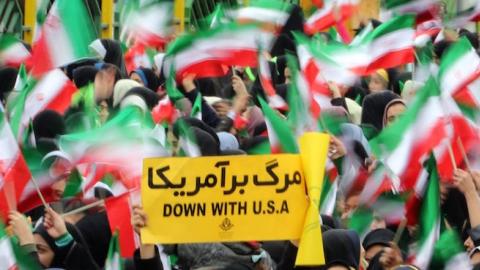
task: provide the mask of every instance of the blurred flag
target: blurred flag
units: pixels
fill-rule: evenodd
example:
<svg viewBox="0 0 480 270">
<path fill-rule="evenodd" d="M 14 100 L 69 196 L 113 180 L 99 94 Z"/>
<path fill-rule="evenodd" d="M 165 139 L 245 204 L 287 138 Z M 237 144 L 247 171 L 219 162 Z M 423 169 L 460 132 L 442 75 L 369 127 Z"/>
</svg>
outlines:
<svg viewBox="0 0 480 270">
<path fill-rule="evenodd" d="M 314 12 L 306 21 L 304 26 L 304 30 L 306 33 L 311 35 L 316 33 L 327 29 L 333 26 L 338 22 L 342 22 L 346 20 L 352 16 L 357 9 L 357 7 L 360 2 L 359 0 L 326 0 L 323 6 Z"/>
<path fill-rule="evenodd" d="M 0 103 L 0 149 L 2 149 L 0 152 L 0 216 L 6 220 L 9 211 L 12 210 L 12 202 L 17 204 L 25 188 L 29 182 L 32 176 L 21 151 L 9 125 L 3 106 Z"/>
<path fill-rule="evenodd" d="M 269 105 L 260 97 L 258 97 L 262 110 L 264 114 L 268 132 L 268 136 L 270 143 L 272 153 L 298 153 L 298 145 L 295 136 L 290 128 L 288 123 L 285 119 L 280 116 L 278 112 L 269 107 Z"/>
<path fill-rule="evenodd" d="M 23 63 L 30 57 L 30 53 L 23 43 L 12 35 L 5 34 L 0 37 L 0 65 L 10 66 L 15 67 L 19 67 Z"/>
<path fill-rule="evenodd" d="M 90 57 L 88 46 L 94 39 L 94 30 L 88 13 L 83 1 L 79 0 L 56 0 L 52 6 L 39 34 L 38 39 L 34 43 L 32 47 L 32 56 L 30 59 L 31 71 L 32 75 L 38 78 L 47 72 L 55 68 L 64 66 L 83 58 Z"/>
<path fill-rule="evenodd" d="M 400 191 L 412 190 L 420 177 L 425 157 L 447 136 L 445 125 L 445 114 L 443 105 L 441 101 L 437 83 L 432 77 L 422 89 L 418 91 L 417 97 L 402 116 L 389 126 L 383 129 L 379 135 L 370 141 L 371 146 L 374 153 L 385 165 L 385 167 L 400 179 Z"/>
<path fill-rule="evenodd" d="M 228 72 L 230 66 L 257 67 L 257 51 L 258 43 L 265 49 L 270 48 L 273 40 L 273 34 L 268 32 L 263 31 L 254 25 L 247 25 L 227 24 L 215 29 L 199 31 L 195 33 L 187 34 L 176 39 L 167 49 L 164 61 L 164 74 L 170 74 L 172 66 L 174 68 L 177 80 L 183 78 L 185 74 L 196 74 L 196 78 L 225 76 Z"/>
<path fill-rule="evenodd" d="M 167 43 L 173 33 L 173 1 L 155 0 L 124 0 L 121 6 L 123 7 L 121 14 L 121 28 L 120 39 L 127 44 L 138 43 L 155 48 L 160 47 Z"/>
</svg>

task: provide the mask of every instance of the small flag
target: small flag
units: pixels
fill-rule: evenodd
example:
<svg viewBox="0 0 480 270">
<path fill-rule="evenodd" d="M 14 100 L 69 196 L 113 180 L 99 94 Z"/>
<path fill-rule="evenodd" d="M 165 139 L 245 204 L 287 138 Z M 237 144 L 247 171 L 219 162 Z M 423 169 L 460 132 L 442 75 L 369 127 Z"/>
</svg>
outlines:
<svg viewBox="0 0 480 270">
<path fill-rule="evenodd" d="M 282 118 L 278 113 L 268 106 L 266 102 L 260 97 L 258 97 L 262 110 L 264 114 L 268 132 L 268 136 L 270 143 L 272 153 L 298 153 L 298 148 L 297 141 L 286 120 Z"/>
<path fill-rule="evenodd" d="M 190 116 L 196 118 L 200 120 L 202 120 L 202 95 L 199 93 L 198 92 L 192 107 L 191 114 Z"/>
<path fill-rule="evenodd" d="M 120 254 L 119 234 L 118 230 L 114 232 L 110 241 L 107 257 L 105 264 L 105 270 L 123 270 L 123 260 Z"/>
<path fill-rule="evenodd" d="M 118 242 L 115 247 L 120 248 L 121 257 L 126 258 L 132 257 L 136 247 L 135 238 L 135 234 L 130 220 L 131 216 L 131 210 L 129 197 L 130 193 L 128 192 L 124 194 L 116 197 L 105 199 L 105 206 L 111 230 L 113 233 L 118 232 Z M 109 255 L 113 255 L 113 251 L 109 249 Z M 109 259 L 113 259 L 111 256 Z M 117 269 L 116 267 L 111 269 Z M 112 244 L 109 246 L 112 247 Z"/>
<path fill-rule="evenodd" d="M 409 259 L 415 265 L 421 269 L 428 269 L 434 250 L 435 244 L 439 236 L 440 228 L 440 221 L 441 217 L 440 210 L 440 198 L 439 179 L 434 158 L 432 156 L 428 162 L 428 169 L 429 175 L 428 182 L 423 200 L 421 204 L 419 216 L 419 224 L 417 237 L 418 239 L 417 246 L 414 254 Z"/>
</svg>

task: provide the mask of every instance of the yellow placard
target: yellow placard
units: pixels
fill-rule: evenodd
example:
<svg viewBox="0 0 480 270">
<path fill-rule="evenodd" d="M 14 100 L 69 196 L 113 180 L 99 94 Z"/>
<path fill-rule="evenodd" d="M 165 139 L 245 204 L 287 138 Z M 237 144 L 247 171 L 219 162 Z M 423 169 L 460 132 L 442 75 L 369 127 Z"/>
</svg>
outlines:
<svg viewBox="0 0 480 270">
<path fill-rule="evenodd" d="M 329 141 L 329 135 L 318 133 L 306 133 L 300 140 L 300 155 L 289 154 L 273 155 L 204 157 L 194 158 L 165 158 L 145 159 L 143 167 L 142 194 L 143 207 L 148 217 L 148 226 L 141 230 L 142 243 L 155 243 L 170 244 L 211 242 L 287 240 L 300 240 L 296 265 L 324 265 L 323 247 L 320 228 L 319 203 Z"/>
<path fill-rule="evenodd" d="M 262 155 L 260 156 L 240 156 L 145 159 L 143 168 L 142 195 L 144 209 L 148 215 L 148 225 L 141 233 L 143 243 L 183 243 L 240 241 L 257 240 L 298 239 L 301 234 L 308 202 L 305 192 L 305 181 L 301 168 L 301 158 L 297 155 Z"/>
</svg>

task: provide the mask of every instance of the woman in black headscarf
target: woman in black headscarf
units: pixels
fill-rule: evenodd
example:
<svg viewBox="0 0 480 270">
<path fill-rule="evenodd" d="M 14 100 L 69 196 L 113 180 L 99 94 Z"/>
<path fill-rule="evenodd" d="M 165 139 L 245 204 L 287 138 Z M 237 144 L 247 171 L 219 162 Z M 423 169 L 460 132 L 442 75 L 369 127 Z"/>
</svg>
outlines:
<svg viewBox="0 0 480 270">
<path fill-rule="evenodd" d="M 46 268 L 60 268 L 72 270 L 76 270 L 91 269 L 93 270 L 101 268 L 95 262 L 81 233 L 74 225 L 64 222 L 61 217 L 50 208 L 45 216 L 44 222 L 38 226 L 33 233 L 38 252 L 38 259 L 41 265 Z"/>
<path fill-rule="evenodd" d="M 336 229 L 332 229 L 323 233 L 323 240 L 324 252 L 326 264 L 323 269 L 328 269 L 334 266 L 342 266 L 346 269 L 359 269 L 360 263 L 360 253 L 361 249 L 359 236 L 355 232 L 350 230 Z"/>
<path fill-rule="evenodd" d="M 370 94 L 365 97 L 363 101 L 363 108 L 361 120 L 362 127 L 364 128 L 364 132 L 367 138 L 370 139 L 377 135 L 386 125 L 389 122 L 385 120 L 385 116 L 389 108 L 395 104 L 399 104 L 400 103 L 404 105 L 404 103 L 401 97 L 391 91 L 387 90 Z"/>
<path fill-rule="evenodd" d="M 118 41 L 110 39 L 98 39 L 90 44 L 90 48 L 97 53 L 104 62 L 112 64 L 116 66 L 120 69 L 122 77 L 127 77 L 127 73 L 125 64 L 124 57 L 120 43 Z"/>
<path fill-rule="evenodd" d="M 137 81 L 145 87 L 153 91 L 155 93 L 160 85 L 158 77 L 155 74 L 151 69 L 145 68 L 139 68 L 137 69 L 136 69 L 130 73 L 130 79 Z"/>
<path fill-rule="evenodd" d="M 95 67 L 91 66 L 84 66 L 74 69 L 73 74 L 73 81 L 78 89 L 79 89 L 91 83 L 94 83 L 96 74 L 98 70 Z"/>
<path fill-rule="evenodd" d="M 5 101 L 9 92 L 12 91 L 15 85 L 16 80 L 18 72 L 17 69 L 8 67 L 3 67 L 5 68 L 0 68 L 0 103 L 5 104 Z"/>
</svg>

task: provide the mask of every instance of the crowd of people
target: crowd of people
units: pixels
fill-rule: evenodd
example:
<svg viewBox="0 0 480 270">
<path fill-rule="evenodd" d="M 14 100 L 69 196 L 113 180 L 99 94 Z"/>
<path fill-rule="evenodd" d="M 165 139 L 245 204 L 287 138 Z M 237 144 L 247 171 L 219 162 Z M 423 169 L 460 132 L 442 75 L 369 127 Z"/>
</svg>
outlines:
<svg viewBox="0 0 480 270">
<path fill-rule="evenodd" d="M 21 149 L 28 165 L 36 164 L 54 180 L 45 196 L 48 206 L 41 204 L 22 212 L 12 208 L 4 218 L 7 234 L 16 239 L 14 243 L 27 258 L 43 269 L 112 269 L 107 260 L 112 233 L 104 204 L 87 207 L 96 202 L 121 195 L 111 186 L 118 174 L 110 173 L 92 187 L 92 197 L 87 199 L 83 195 L 64 198 L 75 165 L 60 152 L 59 141 L 62 136 L 106 127 L 116 117 L 126 112 L 148 118 L 152 125 L 146 124 L 148 131 L 161 127 L 165 130 L 164 156 L 181 156 L 187 154 L 182 144 L 180 125 L 185 125 L 194 138 L 201 156 L 270 154 L 270 130 L 259 102 L 259 97 L 266 97 L 256 68 L 230 67 L 227 76 L 214 78 L 197 78 L 195 74 L 184 74 L 182 78 L 178 78 L 176 87 L 182 95 L 174 99 L 168 87 L 170 74 L 164 74 L 163 53 L 156 56 L 152 67 L 139 67 L 127 73 L 124 55 L 120 42 L 112 39 L 96 39 L 89 48 L 99 57 L 81 60 L 63 67 L 63 71 L 79 90 L 74 96 L 68 109 L 62 114 L 57 111 L 46 109 L 35 115 L 27 132 L 29 137 L 22 141 Z M 391 223 L 376 213 L 366 232 L 360 232 L 351 226 L 350 218 L 360 207 L 360 189 L 346 187 L 344 178 L 351 177 L 345 167 L 345 160 L 360 160 L 370 174 L 377 164 L 368 142 L 405 113 L 423 85 L 404 65 L 394 68 L 377 70 L 370 75 L 363 77 L 353 86 L 328 84 L 331 106 L 322 109 L 321 114 L 341 118 L 341 122 L 334 122 L 339 132 L 328 131 L 331 136 L 328 156 L 338 171 L 336 198 L 333 211 L 327 214 L 319 212 L 326 265 L 319 266 L 295 266 L 298 244 L 298 240 L 236 242 L 232 243 L 206 243 L 163 245 L 141 244 L 117 269 L 157 270 L 164 269 L 327 269 L 331 270 L 352 269 L 419 269 L 409 258 L 418 240 L 419 226 L 399 222 Z M 480 171 L 467 167 L 464 162 L 454 170 L 453 179 L 441 179 L 440 186 L 441 227 L 455 232 L 463 242 L 462 251 L 466 261 L 458 261 L 448 267 L 436 264 L 435 258 L 449 251 L 435 249 L 429 269 L 480 269 Z M 284 35 L 272 55 L 268 55 L 272 81 L 277 94 L 284 100 L 289 100 L 293 72 L 287 61 L 293 41 Z M 20 75 L 18 67 L 2 66 L 0 70 L 0 99 L 7 117 L 13 111 L 21 92 L 17 87 Z M 467 38 L 474 49 L 479 50 L 479 35 L 473 32 L 463 29 L 449 31 L 444 39 L 433 45 L 434 64 L 438 65 L 446 51 L 461 37 Z M 149 218 L 138 201 L 132 204 L 130 219 L 136 234 L 141 238 L 141 229 L 148 225 Z M 88 91 L 93 91 L 94 109 L 89 110 Z M 282 119 L 287 119 L 289 109 L 276 111 Z M 367 23 L 377 28 L 382 22 L 375 20 Z M 321 38 L 328 40 L 335 37 L 322 33 Z M 2 152 L 0 148 L 0 172 L 2 172 Z M 195 110 L 202 112 L 196 117 L 192 117 Z M 200 97 L 200 109 L 194 107 Z M 320 126 L 326 131 L 323 121 Z M 132 154 L 139 149 L 131 149 Z"/>
</svg>

